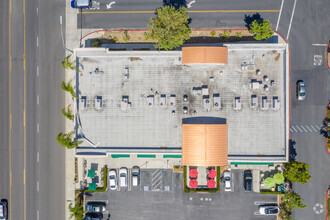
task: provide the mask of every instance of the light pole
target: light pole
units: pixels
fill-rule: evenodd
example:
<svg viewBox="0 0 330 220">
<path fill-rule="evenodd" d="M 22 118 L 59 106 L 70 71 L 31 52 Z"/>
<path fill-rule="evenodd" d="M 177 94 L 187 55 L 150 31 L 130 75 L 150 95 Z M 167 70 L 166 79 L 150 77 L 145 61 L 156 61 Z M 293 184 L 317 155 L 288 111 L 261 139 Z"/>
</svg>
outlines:
<svg viewBox="0 0 330 220">
<path fill-rule="evenodd" d="M 60 20 L 61 30 L 62 44 L 64 49 L 72 53 L 73 53 L 73 51 L 65 47 L 64 39 L 63 35 L 63 31 L 62 28 L 63 30 L 62 25 L 62 16 L 60 16 Z"/>
</svg>

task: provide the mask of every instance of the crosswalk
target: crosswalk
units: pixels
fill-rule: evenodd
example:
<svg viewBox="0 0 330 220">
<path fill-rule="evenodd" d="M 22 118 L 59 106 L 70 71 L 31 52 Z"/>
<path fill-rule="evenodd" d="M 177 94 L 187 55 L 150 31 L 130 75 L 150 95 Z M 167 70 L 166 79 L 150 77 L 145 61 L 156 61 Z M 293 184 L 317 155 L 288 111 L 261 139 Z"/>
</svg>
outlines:
<svg viewBox="0 0 330 220">
<path fill-rule="evenodd" d="M 306 124 L 304 125 L 290 125 L 290 133 L 319 133 L 319 134 L 326 131 L 326 127 L 324 125 L 320 124 Z"/>
</svg>

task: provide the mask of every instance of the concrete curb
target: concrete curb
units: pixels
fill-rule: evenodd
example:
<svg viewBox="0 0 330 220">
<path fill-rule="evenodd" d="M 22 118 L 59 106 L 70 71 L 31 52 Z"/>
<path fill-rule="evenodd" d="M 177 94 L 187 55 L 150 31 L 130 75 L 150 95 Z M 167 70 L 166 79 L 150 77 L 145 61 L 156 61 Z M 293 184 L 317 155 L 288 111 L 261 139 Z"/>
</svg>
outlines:
<svg viewBox="0 0 330 220">
<path fill-rule="evenodd" d="M 328 189 L 326 193 L 326 199 L 325 214 L 325 218 L 326 220 L 330 220 L 330 217 L 328 215 L 328 205 L 329 207 L 328 200 L 330 192 L 330 189 Z"/>
<path fill-rule="evenodd" d="M 330 69 L 330 65 L 329 61 L 330 57 L 329 59 L 330 47 L 330 41 L 329 41 L 327 49 L 327 63 L 328 69 Z"/>
</svg>

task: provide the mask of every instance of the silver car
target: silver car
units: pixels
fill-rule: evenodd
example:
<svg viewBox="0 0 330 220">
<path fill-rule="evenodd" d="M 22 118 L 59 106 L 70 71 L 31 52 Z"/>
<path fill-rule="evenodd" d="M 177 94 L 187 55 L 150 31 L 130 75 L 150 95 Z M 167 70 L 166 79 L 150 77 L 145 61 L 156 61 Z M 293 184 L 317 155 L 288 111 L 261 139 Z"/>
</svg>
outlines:
<svg viewBox="0 0 330 220">
<path fill-rule="evenodd" d="M 112 169 L 109 171 L 109 178 L 110 188 L 111 190 L 115 190 L 117 187 L 117 174 L 116 170 Z"/>
<path fill-rule="evenodd" d="M 134 166 L 132 169 L 132 184 L 133 186 L 137 186 L 139 184 L 140 172 L 140 168 L 138 166 Z"/>
<path fill-rule="evenodd" d="M 126 167 L 122 167 L 121 169 L 120 167 L 119 174 L 119 179 L 120 187 L 127 187 L 127 180 L 128 176 L 127 178 L 128 171 Z"/>
<path fill-rule="evenodd" d="M 265 205 L 260 205 L 258 208 L 259 213 L 262 215 L 275 215 L 279 214 L 280 210 L 278 206 L 276 205 L 278 204 L 263 204 Z"/>
<path fill-rule="evenodd" d="M 224 190 L 227 191 L 231 191 L 231 172 L 229 170 L 225 170 L 227 171 L 224 171 L 223 175 L 224 179 Z"/>
<path fill-rule="evenodd" d="M 305 85 L 304 81 L 300 80 L 297 83 L 296 93 L 297 97 L 297 99 L 301 101 L 305 99 L 306 91 Z"/>
</svg>

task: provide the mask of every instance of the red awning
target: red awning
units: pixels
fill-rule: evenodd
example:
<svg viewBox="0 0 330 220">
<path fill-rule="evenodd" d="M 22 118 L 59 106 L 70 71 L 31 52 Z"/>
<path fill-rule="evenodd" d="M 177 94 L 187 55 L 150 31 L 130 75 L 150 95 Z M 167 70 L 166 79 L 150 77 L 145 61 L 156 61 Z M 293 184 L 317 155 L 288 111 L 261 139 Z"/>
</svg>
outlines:
<svg viewBox="0 0 330 220">
<path fill-rule="evenodd" d="M 192 188 L 196 188 L 198 185 L 198 181 L 194 179 L 192 179 L 191 181 L 190 179 L 189 186 Z"/>
<path fill-rule="evenodd" d="M 211 169 L 208 175 L 208 177 L 213 179 L 213 178 L 217 176 L 217 172 L 213 169 Z"/>
<path fill-rule="evenodd" d="M 190 177 L 195 178 L 196 178 L 198 174 L 197 169 L 190 169 L 189 174 Z"/>
<path fill-rule="evenodd" d="M 207 185 L 209 188 L 215 188 L 216 183 L 213 179 L 209 179 L 211 180 L 208 180 Z"/>
</svg>

